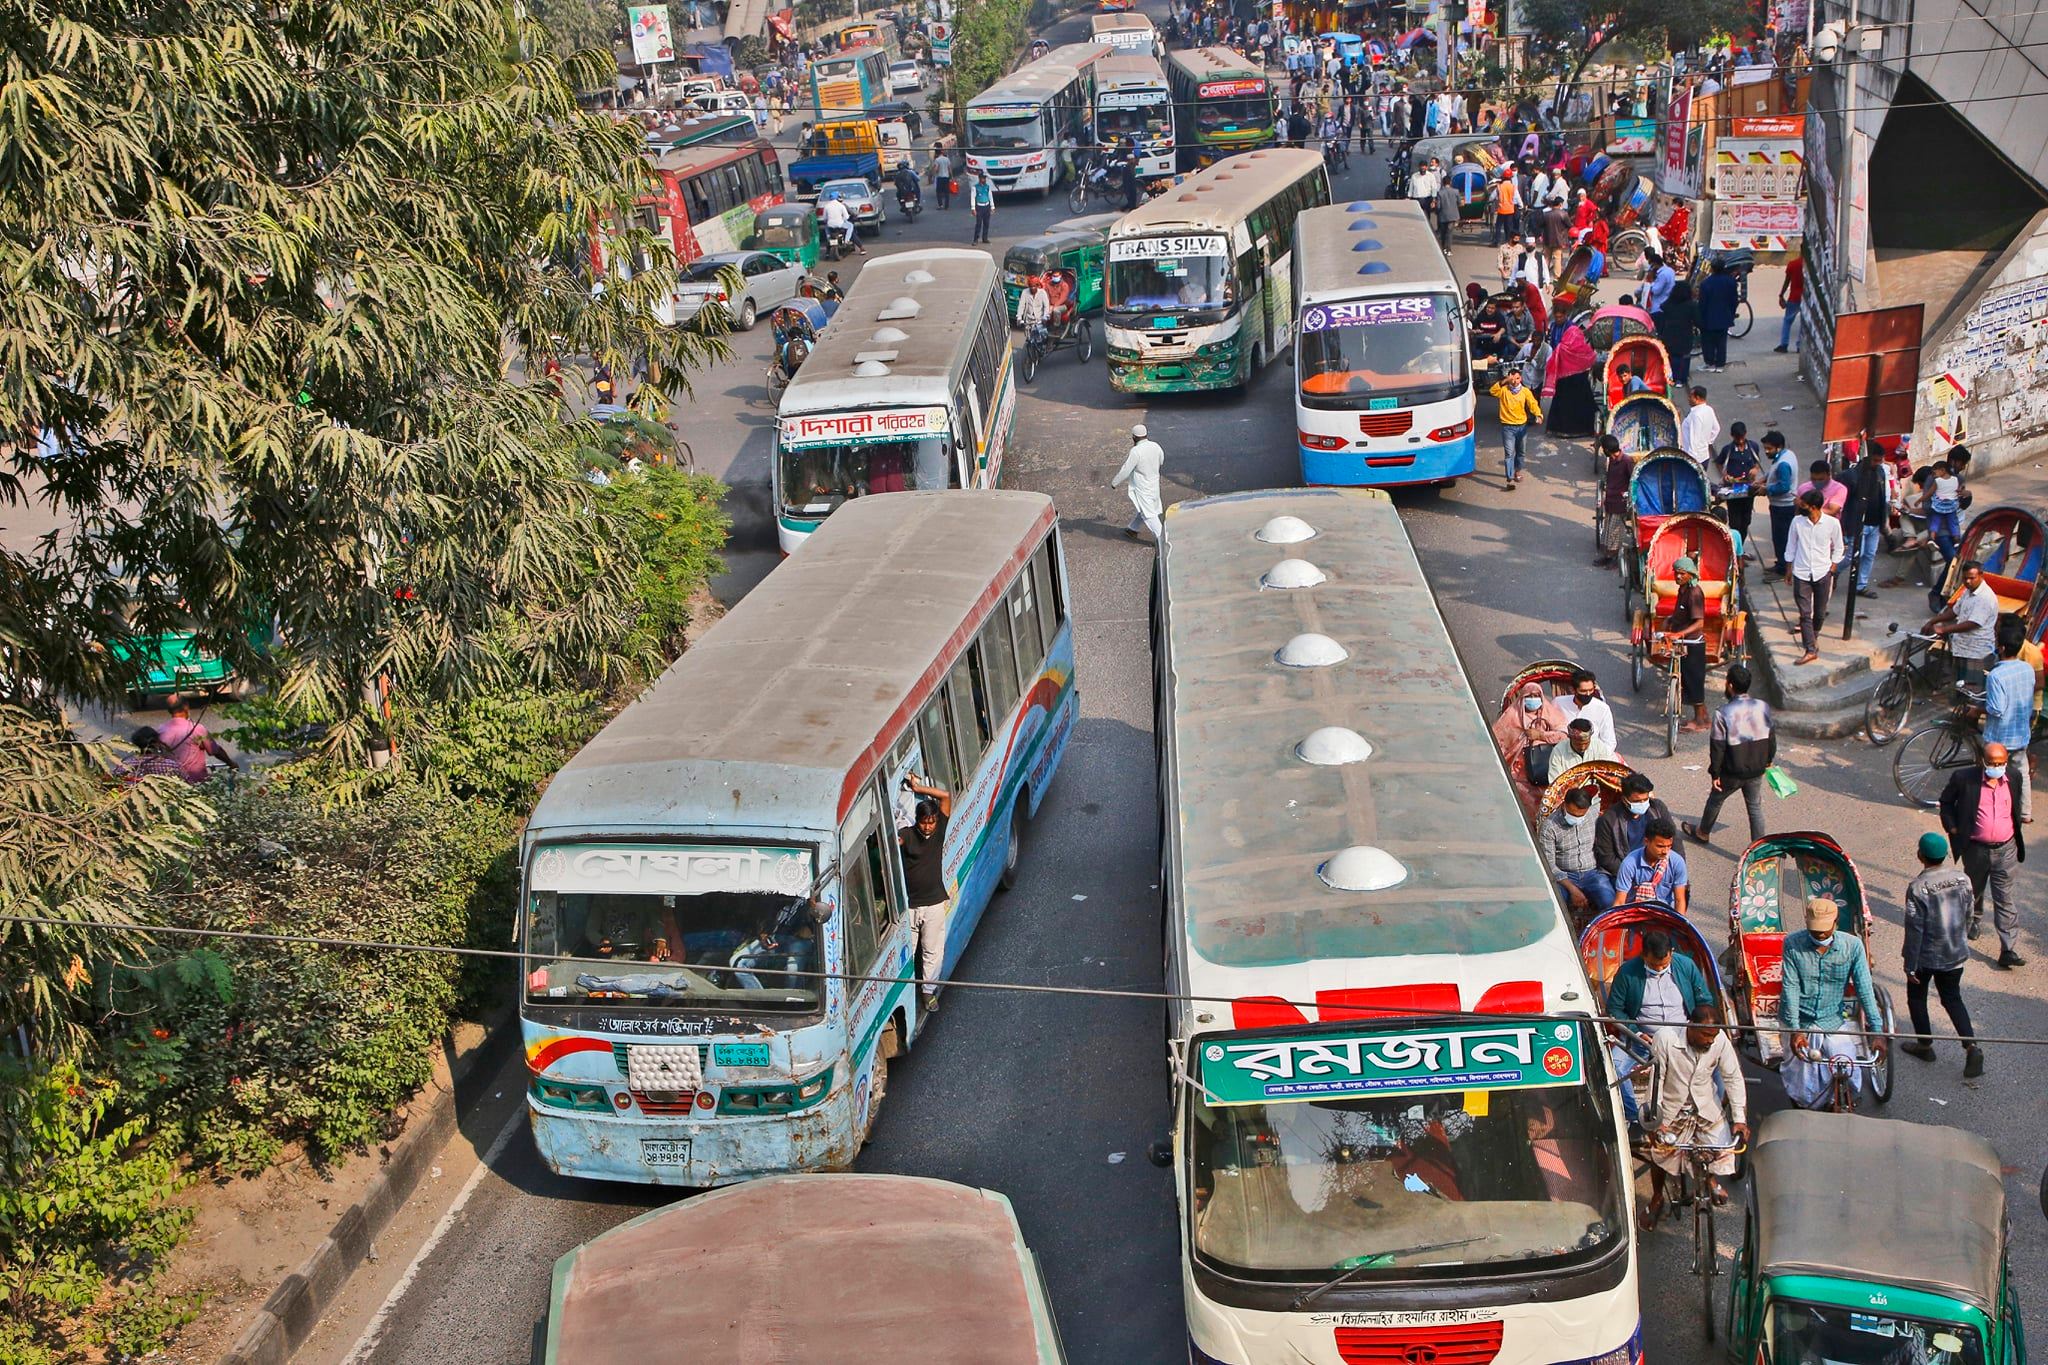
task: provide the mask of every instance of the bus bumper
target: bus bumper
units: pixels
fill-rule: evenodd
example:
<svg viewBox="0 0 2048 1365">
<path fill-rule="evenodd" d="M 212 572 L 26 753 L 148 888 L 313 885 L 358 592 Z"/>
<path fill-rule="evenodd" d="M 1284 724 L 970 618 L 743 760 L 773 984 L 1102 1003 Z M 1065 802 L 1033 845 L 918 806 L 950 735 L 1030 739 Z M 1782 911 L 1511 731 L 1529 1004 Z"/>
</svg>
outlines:
<svg viewBox="0 0 2048 1365">
<path fill-rule="evenodd" d="M 851 1088 L 841 1083 L 823 1102 L 808 1110 L 773 1118 L 719 1117 L 705 1120 L 568 1113 L 527 1100 L 535 1146 L 551 1171 L 570 1177 L 692 1188 L 720 1186 L 768 1174 L 850 1167 L 859 1147 L 853 1124 Z"/>
<path fill-rule="evenodd" d="M 1112 354 L 1107 364 L 1113 389 L 1118 392 L 1143 394 L 1221 390 L 1242 387 L 1247 377 L 1234 353 L 1212 359 L 1197 356 L 1178 361 L 1137 363 L 1117 360 Z"/>
<path fill-rule="evenodd" d="M 1311 486 L 1392 486 L 1441 482 L 1474 473 L 1476 461 L 1476 437 L 1470 434 L 1456 441 L 1377 452 L 1367 450 L 1321 451 L 1298 445 L 1304 483 Z"/>
</svg>

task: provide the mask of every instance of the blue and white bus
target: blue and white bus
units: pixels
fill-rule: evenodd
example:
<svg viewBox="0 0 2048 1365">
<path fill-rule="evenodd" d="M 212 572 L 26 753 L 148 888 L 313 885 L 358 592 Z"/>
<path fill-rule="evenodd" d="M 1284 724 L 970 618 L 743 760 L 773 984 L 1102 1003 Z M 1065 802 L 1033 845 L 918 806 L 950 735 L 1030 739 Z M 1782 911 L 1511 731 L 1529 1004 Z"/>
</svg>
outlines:
<svg viewBox="0 0 2048 1365">
<path fill-rule="evenodd" d="M 1462 292 L 1452 269 L 1419 207 L 1409 201 L 1360 201 L 1308 210 L 1295 219 L 1293 261 L 1296 312 L 1295 413 L 1303 480 L 1310 485 L 1389 485 L 1445 482 L 1473 472 L 1476 454 L 1475 399 Z"/>
<path fill-rule="evenodd" d="M 927 1018 L 915 985 L 918 931 L 908 906 L 897 832 L 914 821 L 910 782 L 949 794 L 941 863 L 950 905 L 941 925 L 942 977 L 952 972 L 996 891 L 1018 877 L 1026 822 L 1044 799 L 1077 718 L 1074 649 L 1059 530 L 1050 498 L 1021 490 L 883 494 L 854 501 L 747 597 L 554 776 L 522 838 L 521 1011 L 533 1136 L 545 1163 L 562 1175 L 690 1187 L 726 1184 L 765 1173 L 849 1166 L 874 1124 L 891 1057 L 917 1043 Z"/>
<path fill-rule="evenodd" d="M 987 171 L 993 189 L 1000 194 L 1048 190 L 1060 183 L 1068 171 L 1075 149 L 1084 143 L 1094 111 L 1096 67 L 1111 51 L 1105 44 L 1067 44 L 1001 78 L 966 103 L 964 144 L 968 174 Z"/>
</svg>

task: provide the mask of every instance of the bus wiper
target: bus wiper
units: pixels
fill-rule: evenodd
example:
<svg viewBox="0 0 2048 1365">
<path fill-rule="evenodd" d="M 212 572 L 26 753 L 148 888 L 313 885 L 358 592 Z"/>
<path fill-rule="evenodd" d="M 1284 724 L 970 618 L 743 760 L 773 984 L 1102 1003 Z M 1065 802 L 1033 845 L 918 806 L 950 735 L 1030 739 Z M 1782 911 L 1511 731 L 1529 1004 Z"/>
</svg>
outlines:
<svg viewBox="0 0 2048 1365">
<path fill-rule="evenodd" d="M 1341 1285 L 1365 1270 L 1385 1268 L 1397 1257 L 1419 1253 L 1460 1247 L 1487 1240 L 1492 1234 L 1421 1245 L 1352 1258 L 1340 1264 L 1343 1268 L 1337 1276 L 1321 1285 L 1300 1294 L 1290 1303 L 1290 1310 L 1300 1310 L 1327 1292 Z"/>
</svg>

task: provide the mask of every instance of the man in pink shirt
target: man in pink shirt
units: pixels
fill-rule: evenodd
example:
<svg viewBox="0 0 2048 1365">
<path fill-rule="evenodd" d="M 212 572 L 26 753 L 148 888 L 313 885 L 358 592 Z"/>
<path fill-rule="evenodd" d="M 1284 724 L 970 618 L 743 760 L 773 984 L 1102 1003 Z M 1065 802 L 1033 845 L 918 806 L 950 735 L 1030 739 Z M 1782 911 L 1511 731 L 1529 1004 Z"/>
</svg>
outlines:
<svg viewBox="0 0 2048 1365">
<path fill-rule="evenodd" d="M 1828 461 L 1824 459 L 1817 459 L 1809 466 L 1811 478 L 1794 490 L 1795 501 L 1809 491 L 1819 491 L 1823 499 L 1823 513 L 1839 519 L 1848 496 L 1849 488 L 1845 482 L 1833 478 Z"/>
<path fill-rule="evenodd" d="M 230 768 L 238 769 L 239 765 L 223 746 L 213 739 L 204 726 L 191 717 L 189 705 L 182 696 L 172 695 L 165 704 L 172 720 L 155 732 L 158 746 L 177 766 L 180 773 L 189 784 L 200 785 L 208 781 L 207 762 L 209 756 L 219 759 Z"/>
<path fill-rule="evenodd" d="M 2013 785 L 2006 774 L 2010 753 L 2004 744 L 1993 741 L 1984 746 L 1982 763 L 1953 772 L 1939 800 L 1940 816 L 1955 855 L 1969 877 L 1978 903 L 1969 923 L 1969 937 L 1977 936 L 1984 898 L 1988 891 L 2001 950 L 1995 966 L 2007 970 L 2026 964 L 2017 951 L 2017 910 L 2013 885 L 2018 864 L 2024 861 L 2024 837 L 2017 815 Z"/>
</svg>

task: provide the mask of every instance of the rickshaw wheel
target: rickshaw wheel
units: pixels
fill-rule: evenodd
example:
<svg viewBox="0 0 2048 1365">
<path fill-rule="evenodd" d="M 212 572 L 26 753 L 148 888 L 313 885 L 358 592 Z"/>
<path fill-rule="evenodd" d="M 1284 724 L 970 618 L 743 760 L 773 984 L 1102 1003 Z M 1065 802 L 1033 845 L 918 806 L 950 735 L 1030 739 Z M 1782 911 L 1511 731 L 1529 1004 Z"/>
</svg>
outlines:
<svg viewBox="0 0 2048 1365">
<path fill-rule="evenodd" d="M 1630 676 L 1632 691 L 1641 692 L 1646 645 L 1641 640 L 1631 642 L 1630 659 Z"/>
<path fill-rule="evenodd" d="M 1094 350 L 1094 341 L 1091 324 L 1088 319 L 1084 318 L 1078 322 L 1078 337 L 1077 342 L 1078 360 L 1084 364 L 1091 360 Z"/>
<path fill-rule="evenodd" d="M 1023 382 L 1030 383 L 1035 381 L 1039 364 L 1038 347 L 1027 340 L 1020 360 Z"/>
<path fill-rule="evenodd" d="M 1666 700 L 1665 735 L 1665 754 L 1666 758 L 1675 756 L 1682 704 L 1680 698 L 1678 682 L 1674 674 L 1668 689 Z"/>
<path fill-rule="evenodd" d="M 1894 1058 L 1896 1039 L 1871 1069 L 1872 1092 L 1877 1102 L 1881 1104 L 1889 1103 L 1894 1089 Z M 1879 989 L 1877 993 L 1882 1031 L 1889 1035 L 1895 1030 L 1895 1018 L 1888 990 Z"/>
</svg>

